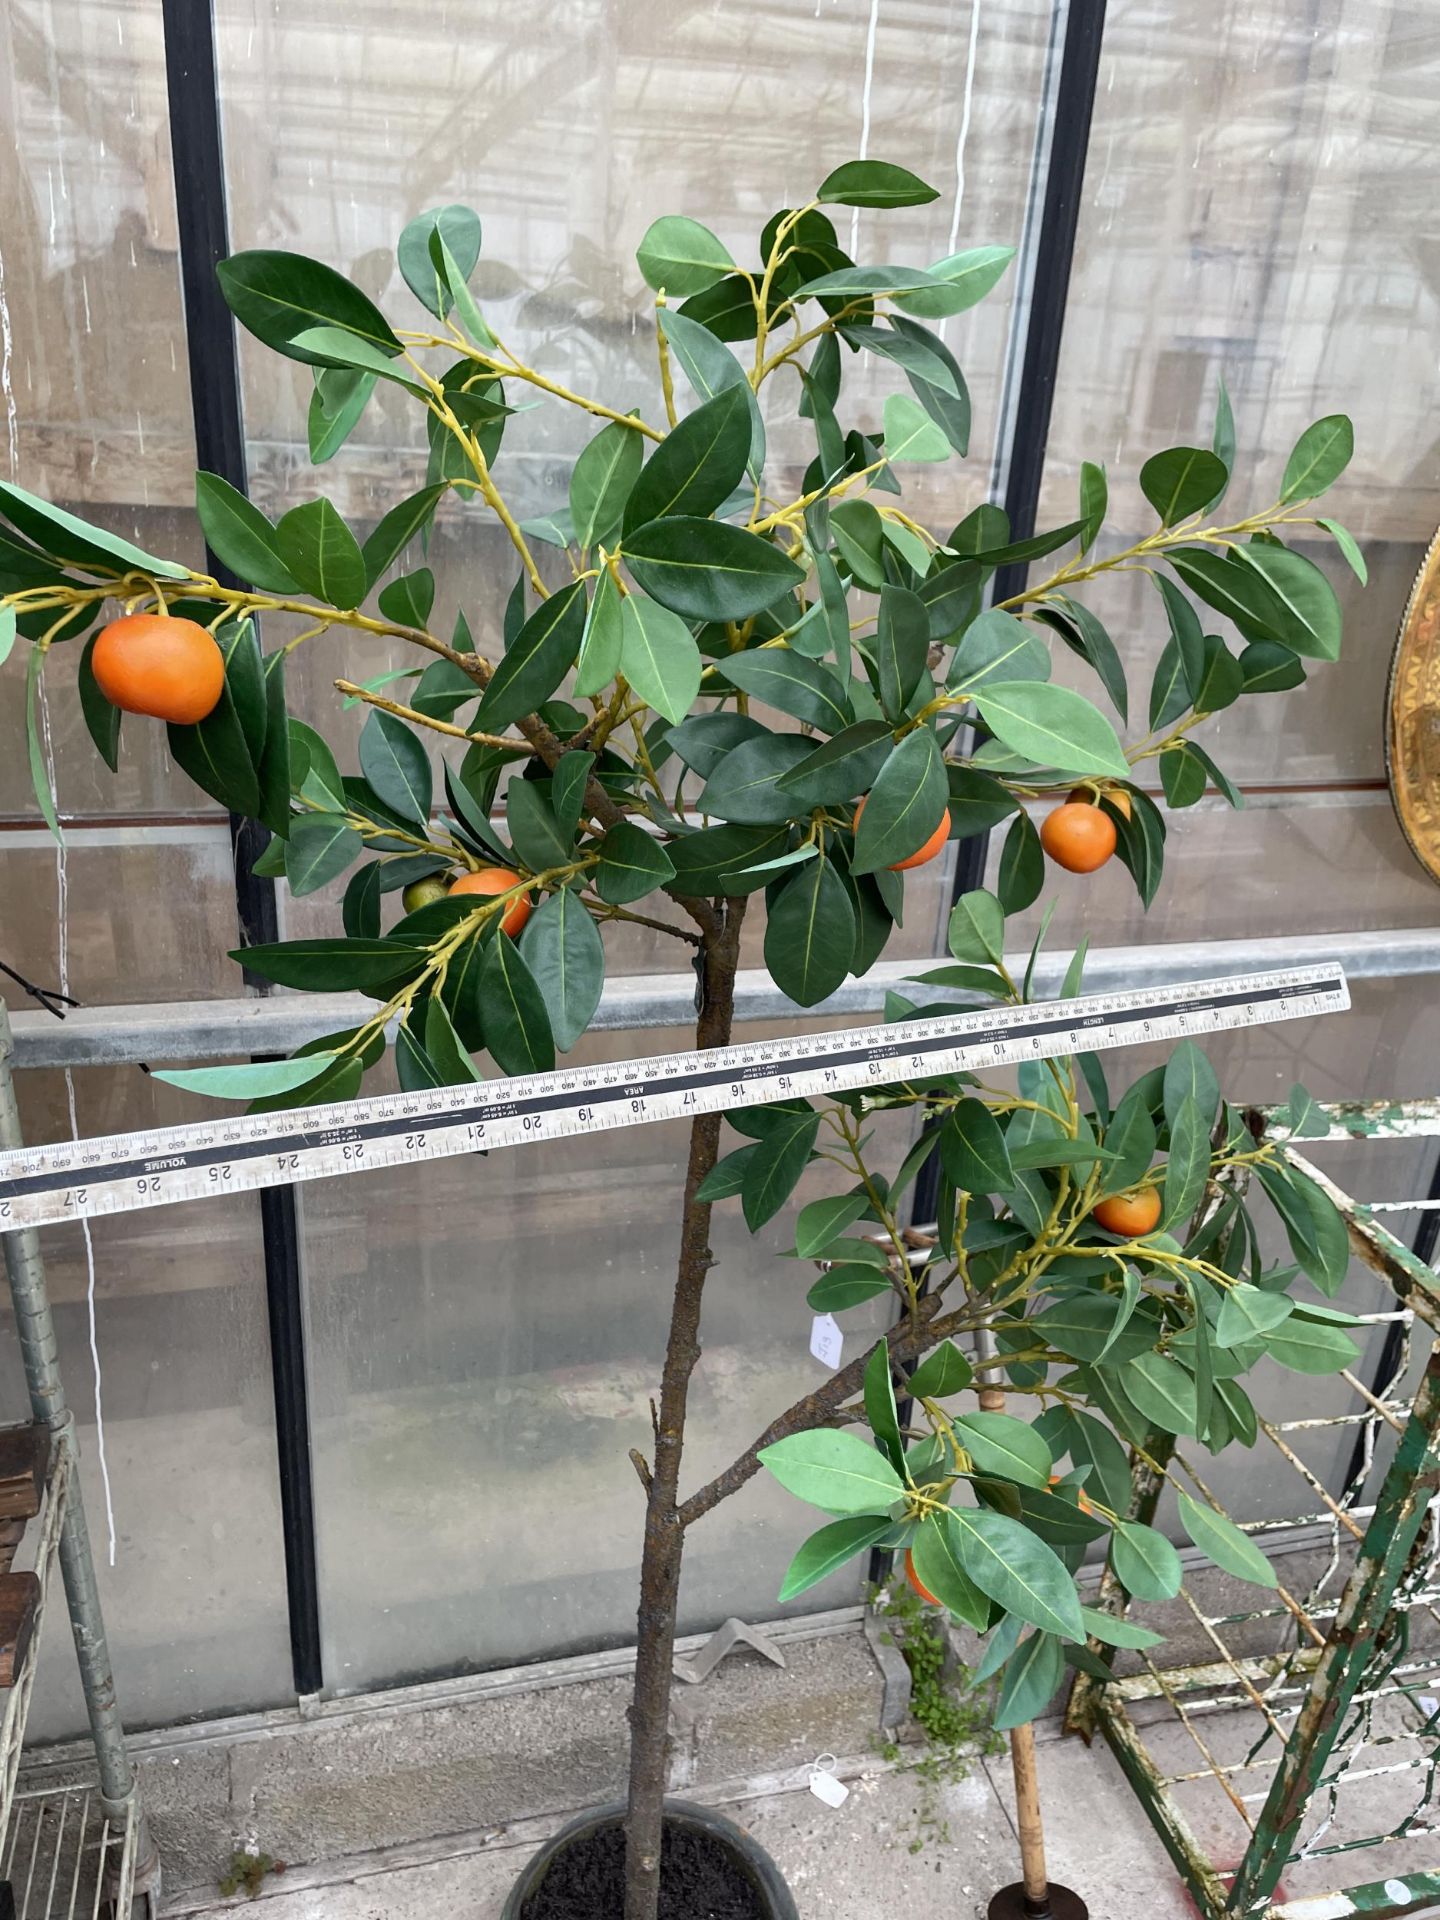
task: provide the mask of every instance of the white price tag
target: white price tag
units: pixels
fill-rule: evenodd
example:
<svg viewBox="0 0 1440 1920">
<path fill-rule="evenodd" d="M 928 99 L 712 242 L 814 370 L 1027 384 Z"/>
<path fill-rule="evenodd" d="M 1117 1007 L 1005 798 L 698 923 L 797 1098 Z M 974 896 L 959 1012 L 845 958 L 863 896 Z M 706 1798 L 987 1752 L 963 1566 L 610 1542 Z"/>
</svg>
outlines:
<svg viewBox="0 0 1440 1920">
<path fill-rule="evenodd" d="M 843 1347 L 843 1333 L 833 1316 L 827 1313 L 814 1316 L 810 1341 L 810 1353 L 825 1366 L 835 1369 L 840 1365 Z"/>
<path fill-rule="evenodd" d="M 808 1785 L 811 1793 L 829 1807 L 839 1808 L 849 1796 L 850 1790 L 828 1769 L 836 1763 L 832 1754 L 824 1754 L 819 1757 L 810 1770 Z"/>
</svg>

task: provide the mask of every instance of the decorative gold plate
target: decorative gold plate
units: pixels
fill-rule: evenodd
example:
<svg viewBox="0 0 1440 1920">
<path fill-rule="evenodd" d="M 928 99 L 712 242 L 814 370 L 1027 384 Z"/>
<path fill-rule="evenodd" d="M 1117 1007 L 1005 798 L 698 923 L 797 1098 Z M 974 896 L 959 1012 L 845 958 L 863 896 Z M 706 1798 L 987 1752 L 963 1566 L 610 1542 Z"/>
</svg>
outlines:
<svg viewBox="0 0 1440 1920">
<path fill-rule="evenodd" d="M 1390 791 L 1399 823 L 1415 855 L 1430 875 L 1440 883 L 1440 535 L 1438 531 L 1418 572 L 1401 623 L 1392 660 L 1387 699 L 1385 758 Z"/>
</svg>

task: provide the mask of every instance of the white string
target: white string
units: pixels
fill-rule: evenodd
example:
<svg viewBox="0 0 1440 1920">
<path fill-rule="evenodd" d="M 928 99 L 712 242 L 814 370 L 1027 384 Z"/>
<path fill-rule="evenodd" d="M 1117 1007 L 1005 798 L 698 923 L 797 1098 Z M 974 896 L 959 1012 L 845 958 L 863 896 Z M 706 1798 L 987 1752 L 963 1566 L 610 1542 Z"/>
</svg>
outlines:
<svg viewBox="0 0 1440 1920">
<path fill-rule="evenodd" d="M 116 1530 L 103 1420 L 101 1364 L 98 1345 L 95 1253 L 88 1217 L 82 1215 L 81 1222 L 86 1256 L 88 1336 L 92 1367 L 97 1454 L 106 1511 L 109 1566 L 116 1565 Z M 66 842 L 57 837 L 56 860 L 58 928 L 58 982 L 61 995 L 69 995 L 68 875 Z M 57 780 L 48 702 L 43 677 L 39 680 L 39 711 L 46 771 L 52 796 L 57 796 Z M 72 1068 L 65 1067 L 64 1076 L 71 1138 L 79 1141 L 77 1106 Z"/>
<path fill-rule="evenodd" d="M 862 119 L 859 153 L 860 160 L 867 158 L 871 123 L 871 97 L 880 6 L 880 0 L 872 0 L 868 24 L 862 97 Z M 860 212 L 858 207 L 852 211 L 849 248 L 852 259 L 857 253 Z"/>
<path fill-rule="evenodd" d="M 947 251 L 947 255 L 956 252 L 965 186 L 965 153 L 971 121 L 973 90 L 981 9 L 980 0 L 972 0 L 969 46 L 963 98 L 962 117 L 956 148 L 956 168 L 957 184 Z"/>
</svg>

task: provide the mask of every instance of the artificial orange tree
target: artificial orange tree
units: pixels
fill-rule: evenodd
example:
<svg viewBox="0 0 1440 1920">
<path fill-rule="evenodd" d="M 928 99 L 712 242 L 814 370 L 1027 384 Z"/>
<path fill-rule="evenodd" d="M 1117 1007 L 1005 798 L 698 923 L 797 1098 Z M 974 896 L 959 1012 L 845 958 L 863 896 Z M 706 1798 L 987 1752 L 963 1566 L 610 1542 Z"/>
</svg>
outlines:
<svg viewBox="0 0 1440 1920">
<path fill-rule="evenodd" d="M 1294 544 L 1326 533 L 1363 573 L 1351 536 L 1309 504 L 1344 470 L 1351 426 L 1332 415 L 1302 435 L 1272 502 L 1225 505 L 1236 449 L 1224 392 L 1212 447 L 1157 451 L 1138 475 L 1156 524 L 1130 545 L 1106 540 L 1106 472 L 1087 462 L 1071 522 L 1021 540 L 988 502 L 937 533 L 905 507 L 914 472 L 967 451 L 971 408 L 961 367 L 932 323 L 969 310 L 1003 275 L 1011 250 L 983 246 L 921 268 L 852 262 L 826 208 L 905 208 L 936 196 L 903 168 L 867 160 L 839 166 L 805 205 L 773 214 L 748 267 L 691 218 L 656 219 L 637 256 L 654 301 L 657 394 L 584 395 L 524 362 L 490 327 L 468 285 L 482 248 L 477 215 L 451 205 L 407 225 L 397 253 L 413 302 L 393 319 L 329 266 L 288 252 L 241 252 L 219 268 L 232 312 L 264 345 L 313 369 L 311 455 L 333 455 L 384 381 L 412 400 L 429 440 L 427 483 L 360 538 L 321 493 L 272 521 L 217 475 L 197 475 L 197 511 L 211 551 L 239 584 L 153 556 L 14 486 L 0 486 L 0 650 L 27 641 L 31 760 L 52 826 L 34 715 L 43 673 L 74 674 L 95 747 L 115 767 L 123 712 L 167 721 L 171 754 L 209 796 L 271 830 L 259 867 L 304 896 L 348 875 L 331 933 L 237 951 L 254 973 L 292 989 L 367 993 L 375 1012 L 287 1060 L 165 1076 L 260 1108 L 351 1099 L 389 1047 L 405 1089 L 547 1070 L 582 1039 L 601 1001 L 608 927 L 636 919 L 674 942 L 699 973 L 697 1045 L 729 1042 L 742 926 L 763 911 L 765 967 L 798 1008 L 811 1008 L 877 961 L 904 912 L 905 874 L 958 838 L 1006 828 L 996 891 L 965 892 L 949 918 L 950 959 L 918 981 L 1003 1005 L 1028 998 L 1034 962 L 1011 969 L 1006 923 L 1040 897 L 1046 858 L 1083 875 L 1118 853 L 1147 905 L 1161 880 L 1166 827 L 1147 775 L 1172 809 L 1238 791 L 1197 737 L 1212 714 L 1293 688 L 1340 650 L 1340 605 L 1325 572 Z M 1325 1304 L 1346 1271 L 1346 1232 L 1325 1195 L 1254 1138 L 1190 1043 L 1117 1094 L 1093 1054 L 1023 1067 L 1013 1091 L 958 1074 L 735 1113 L 695 1118 L 675 1209 L 680 1250 L 652 1450 L 635 1457 L 645 1501 L 628 1846 L 626 1920 L 655 1915 L 672 1646 L 685 1532 L 763 1467 L 824 1517 L 786 1576 L 787 1599 L 873 1546 L 901 1550 L 923 1590 L 985 1635 L 1004 1725 L 1032 1716 L 1092 1637 L 1134 1646 L 1154 1637 L 1080 1606 L 1074 1572 L 1100 1541 L 1131 1594 L 1173 1594 L 1180 1564 L 1168 1538 L 1125 1518 L 1130 1444 L 1165 1469 L 1173 1436 L 1251 1445 L 1257 1415 L 1239 1379 L 1262 1356 L 1313 1374 L 1355 1359 L 1348 1317 Z M 708 1486 L 681 1490 L 687 1391 L 700 1346 L 711 1206 L 734 1196 L 751 1230 L 774 1233 L 817 1313 L 891 1301 L 890 1331 L 790 1409 Z M 497 656 L 478 652 L 466 607 L 438 608 L 434 574 L 409 558 L 452 497 L 500 523 L 516 557 Z M 561 516 L 522 525 L 504 495 L 505 456 L 525 394 L 594 421 Z M 1085 595 L 1114 573 L 1141 573 L 1168 638 L 1137 715 L 1119 650 Z M 369 709 L 353 768 L 286 705 L 286 662 L 297 647 L 332 647 L 336 690 Z M 1192 1541 L 1228 1571 L 1265 1582 L 1268 1564 L 1196 1486 L 1178 1505 Z M 807 421 L 815 457 L 783 487 L 766 463 L 766 413 L 784 405 Z M 357 631 L 414 650 L 415 664 L 375 682 L 346 675 L 344 640 Z M 888 1175 L 875 1166 L 868 1116 L 898 1107 L 919 1120 L 913 1148 Z M 907 1231 L 908 1194 L 932 1154 L 941 1169 L 936 1220 Z M 998 567 L 1051 559 L 1054 570 L 995 605 L 986 590 Z M 1261 1194 L 1279 1216 L 1293 1263 L 1269 1263 L 1250 1213 Z M 867 359 L 891 377 L 884 405 L 855 404 L 846 378 Z M 1057 645 L 1094 679 L 1095 700 L 1052 676 Z M 775 1225 L 812 1166 L 829 1189 Z M 970 1404 L 984 1383 L 1006 1386 L 1011 1412 Z M 1310 1102 L 1297 1087 L 1291 1124 L 1305 1132 Z"/>
</svg>

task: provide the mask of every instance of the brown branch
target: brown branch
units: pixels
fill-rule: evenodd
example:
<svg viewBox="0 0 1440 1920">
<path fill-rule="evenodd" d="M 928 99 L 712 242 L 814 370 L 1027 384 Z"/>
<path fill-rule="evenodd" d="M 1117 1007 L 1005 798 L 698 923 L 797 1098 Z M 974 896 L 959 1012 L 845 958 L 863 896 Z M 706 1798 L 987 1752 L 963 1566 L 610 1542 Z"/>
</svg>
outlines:
<svg viewBox="0 0 1440 1920">
<path fill-rule="evenodd" d="M 835 1424 L 835 1416 L 846 1399 L 863 1387 L 864 1372 L 870 1356 L 867 1351 L 831 1377 L 827 1382 L 780 1414 L 733 1464 L 689 1497 L 679 1508 L 679 1524 L 685 1529 L 746 1483 L 759 1470 L 758 1452 L 776 1441 L 813 1427 Z M 926 1295 L 919 1300 L 914 1318 L 908 1315 L 886 1334 L 893 1362 L 915 1359 L 928 1347 L 968 1324 L 972 1317 L 969 1307 L 958 1308 L 948 1315 L 939 1314 L 940 1296 Z"/>
</svg>

